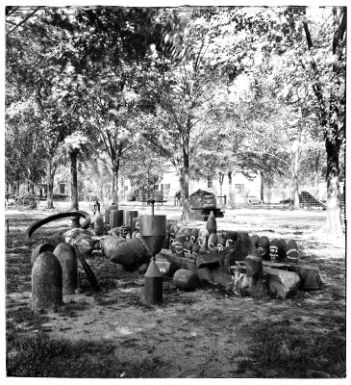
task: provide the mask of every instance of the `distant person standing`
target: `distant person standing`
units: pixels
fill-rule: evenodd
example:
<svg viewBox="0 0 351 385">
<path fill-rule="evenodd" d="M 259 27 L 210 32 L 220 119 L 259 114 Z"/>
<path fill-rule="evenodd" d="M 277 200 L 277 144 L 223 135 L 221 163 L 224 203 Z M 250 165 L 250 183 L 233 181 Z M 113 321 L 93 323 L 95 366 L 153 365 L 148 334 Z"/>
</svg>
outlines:
<svg viewBox="0 0 351 385">
<path fill-rule="evenodd" d="M 176 191 L 175 198 L 175 206 L 180 206 L 181 204 L 181 193 L 179 190 L 177 193 Z"/>
</svg>

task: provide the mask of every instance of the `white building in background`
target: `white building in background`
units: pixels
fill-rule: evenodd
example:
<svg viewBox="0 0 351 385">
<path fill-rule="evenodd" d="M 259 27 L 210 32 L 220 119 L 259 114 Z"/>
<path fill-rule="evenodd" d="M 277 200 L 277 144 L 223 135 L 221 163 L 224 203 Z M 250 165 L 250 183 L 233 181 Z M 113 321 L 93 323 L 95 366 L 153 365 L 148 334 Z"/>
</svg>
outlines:
<svg viewBox="0 0 351 385">
<path fill-rule="evenodd" d="M 257 176 L 250 180 L 240 173 L 237 173 L 232 175 L 232 198 L 234 195 L 235 204 L 243 204 L 248 203 L 250 199 L 256 200 L 260 200 L 261 177 Z M 174 201 L 175 194 L 180 191 L 180 186 L 179 177 L 174 167 L 170 162 L 164 168 L 163 172 L 155 189 L 163 199 L 168 201 L 169 203 L 173 203 Z M 218 179 L 205 180 L 207 179 L 191 180 L 189 182 L 189 190 L 190 194 L 200 189 L 214 193 L 217 197 L 219 203 L 224 203 L 224 197 L 225 195 L 228 204 L 230 197 L 230 186 L 228 176 L 225 174 L 222 187 Z M 123 192 L 122 200 L 126 200 L 128 195 L 133 192 L 133 187 L 128 179 L 126 177 L 121 186 L 120 191 Z"/>
<path fill-rule="evenodd" d="M 232 174 L 232 183 L 230 187 L 228 175 L 224 175 L 222 187 L 218 179 L 213 179 L 209 180 L 203 179 L 189 181 L 189 193 L 191 194 L 199 189 L 211 192 L 217 196 L 217 200 L 219 204 L 224 203 L 224 196 L 226 196 L 226 203 L 233 205 L 242 205 L 262 202 L 262 193 L 264 203 L 275 204 L 285 200 L 293 199 L 294 193 L 292 182 L 288 180 L 285 182 L 272 185 L 265 184 L 262 186 L 260 174 L 249 178 L 239 172 Z M 175 194 L 180 191 L 180 187 L 179 178 L 173 165 L 169 162 L 165 167 L 155 188 L 161 198 L 173 205 L 175 198 Z M 326 187 L 325 182 L 317 185 L 300 185 L 300 191 L 307 191 L 321 201 L 326 201 Z M 121 195 L 120 199 L 124 202 L 133 191 L 133 187 L 128 178 L 123 179 L 120 189 Z"/>
</svg>

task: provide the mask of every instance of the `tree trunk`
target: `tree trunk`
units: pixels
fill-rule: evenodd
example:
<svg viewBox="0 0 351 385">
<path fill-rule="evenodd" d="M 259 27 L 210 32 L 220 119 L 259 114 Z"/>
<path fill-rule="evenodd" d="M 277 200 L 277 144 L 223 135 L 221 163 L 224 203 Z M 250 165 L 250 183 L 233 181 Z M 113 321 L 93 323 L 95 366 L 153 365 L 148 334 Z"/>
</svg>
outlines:
<svg viewBox="0 0 351 385">
<path fill-rule="evenodd" d="M 343 234 L 341 214 L 340 201 L 339 169 L 339 150 L 340 144 L 336 141 L 332 142 L 327 136 L 326 140 L 327 160 L 327 219 L 323 230 L 328 239 L 332 241 L 343 238 Z"/>
<path fill-rule="evenodd" d="M 222 199 L 223 194 L 223 187 L 224 177 L 224 173 L 220 172 L 219 175 L 220 191 L 220 195 L 222 200 L 223 198 Z"/>
<path fill-rule="evenodd" d="M 182 213 L 182 220 L 186 223 L 188 223 L 190 219 L 190 214 L 189 191 L 189 150 L 190 128 L 190 119 L 188 119 L 186 131 L 183 135 L 182 145 L 183 159 L 183 166 L 181 167 L 180 180 L 182 203 L 183 210 Z"/>
<path fill-rule="evenodd" d="M 293 178 L 293 182 L 294 202 L 294 206 L 296 209 L 300 208 L 299 188 L 297 175 L 295 174 Z"/>
<path fill-rule="evenodd" d="M 186 160 L 184 157 L 184 162 L 180 177 L 181 194 L 183 211 L 182 212 L 182 219 L 185 223 L 189 222 L 190 218 L 190 213 L 189 192 L 189 164 L 188 155 Z"/>
<path fill-rule="evenodd" d="M 112 184 L 112 202 L 116 204 L 118 204 L 118 192 L 119 188 L 118 184 L 119 170 L 119 161 L 116 161 L 116 162 L 112 169 L 113 169 Z"/>
<path fill-rule="evenodd" d="M 318 152 L 315 158 L 314 165 L 314 193 L 316 198 L 319 199 L 319 171 L 320 157 L 320 153 Z"/>
<path fill-rule="evenodd" d="M 74 150 L 75 151 L 70 152 L 71 170 L 71 210 L 79 210 L 78 195 L 78 191 L 77 170 L 77 161 L 78 151 Z"/>
<path fill-rule="evenodd" d="M 300 152 L 299 148 L 301 141 L 301 129 L 300 127 L 299 133 L 298 146 L 296 149 L 294 156 L 292 167 L 293 184 L 294 198 L 294 206 L 296 209 L 300 208 L 299 187 L 298 180 L 299 164 Z"/>
<path fill-rule="evenodd" d="M 264 200 L 264 180 L 263 173 L 264 172 L 260 171 L 260 200 L 263 204 Z"/>
<path fill-rule="evenodd" d="M 54 178 L 56 170 L 56 166 L 52 164 L 51 160 L 47 161 L 47 170 L 46 174 L 47 182 L 47 208 L 50 209 L 54 208 L 53 199 L 53 198 Z"/>
<path fill-rule="evenodd" d="M 236 206 L 235 205 L 235 195 L 233 190 L 232 177 L 232 171 L 228 171 L 227 176 L 228 174 L 229 186 L 229 200 L 228 204 L 232 207 Z"/>
<path fill-rule="evenodd" d="M 345 112 L 346 110 L 346 64 L 346 41 L 345 37 L 347 24 L 347 7 L 333 7 L 334 23 L 334 34 L 332 44 L 332 49 L 333 55 L 337 58 L 333 65 L 333 71 L 335 78 L 329 101 L 329 114 L 327 104 L 323 97 L 323 91 L 319 79 L 320 75 L 315 61 L 311 60 L 311 66 L 316 76 L 316 80 L 313 89 L 319 105 L 320 124 L 323 128 L 327 155 L 327 219 L 325 225 L 321 230 L 324 239 L 334 240 L 343 238 L 343 233 L 341 219 L 340 200 L 339 177 L 339 152 L 342 141 L 345 136 L 346 120 Z M 307 43 L 309 49 L 313 49 L 313 44 L 307 21 L 303 25 L 305 32 Z M 337 95 L 338 90 L 343 90 L 343 95 Z"/>
</svg>

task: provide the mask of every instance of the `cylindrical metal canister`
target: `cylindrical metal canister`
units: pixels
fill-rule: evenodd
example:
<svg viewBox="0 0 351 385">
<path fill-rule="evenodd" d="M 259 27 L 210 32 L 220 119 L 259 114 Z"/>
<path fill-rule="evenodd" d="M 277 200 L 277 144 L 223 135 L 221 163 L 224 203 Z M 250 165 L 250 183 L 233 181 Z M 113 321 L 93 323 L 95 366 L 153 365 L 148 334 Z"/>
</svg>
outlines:
<svg viewBox="0 0 351 385">
<path fill-rule="evenodd" d="M 119 227 L 123 225 L 124 211 L 122 210 L 111 210 L 110 213 L 109 220 L 109 224 L 111 229 L 117 227 Z"/>
<path fill-rule="evenodd" d="M 133 227 L 133 219 L 137 217 L 138 217 L 138 211 L 126 210 L 124 212 L 124 225 L 126 226 Z"/>
<path fill-rule="evenodd" d="M 63 243 L 59 243 L 53 252 L 59 261 L 61 265 L 62 271 L 62 294 L 74 294 L 75 290 L 78 286 L 78 268 L 77 259 L 73 248 L 70 244 L 62 242 Z"/>
<path fill-rule="evenodd" d="M 110 204 L 112 205 L 107 206 L 107 208 L 105 210 L 105 222 L 108 226 L 110 219 L 110 212 L 113 210 L 118 210 L 118 205 L 117 205 L 114 203 Z"/>
<path fill-rule="evenodd" d="M 60 263 L 55 255 L 51 252 L 48 251 L 40 254 L 36 259 L 33 265 L 32 272 L 32 304 L 33 310 L 39 310 L 54 309 L 58 306 L 62 305 L 62 269 Z"/>
<path fill-rule="evenodd" d="M 151 256 L 157 254 L 160 250 L 162 246 L 162 243 L 166 235 L 166 215 L 143 215 L 139 217 L 140 225 L 140 234 L 146 245 Z"/>
<path fill-rule="evenodd" d="M 154 259 L 152 259 L 146 272 L 145 277 L 145 287 L 144 285 L 145 302 L 150 305 L 153 304 L 162 303 L 163 300 L 162 275 Z"/>
</svg>

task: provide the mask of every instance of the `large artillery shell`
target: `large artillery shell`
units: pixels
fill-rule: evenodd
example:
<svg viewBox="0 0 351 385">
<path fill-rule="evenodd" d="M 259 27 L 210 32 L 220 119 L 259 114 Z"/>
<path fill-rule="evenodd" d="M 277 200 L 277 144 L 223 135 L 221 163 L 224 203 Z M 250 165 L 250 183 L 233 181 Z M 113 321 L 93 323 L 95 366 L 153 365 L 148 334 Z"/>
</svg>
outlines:
<svg viewBox="0 0 351 385">
<path fill-rule="evenodd" d="M 38 245 L 33 249 L 32 253 L 31 258 L 32 265 L 34 263 L 36 259 L 40 254 L 45 252 L 48 251 L 53 252 L 54 250 L 54 246 L 48 243 L 43 243 Z"/>
<path fill-rule="evenodd" d="M 62 290 L 63 294 L 74 294 L 75 290 L 78 286 L 78 265 L 76 256 L 73 248 L 70 244 L 66 243 L 60 243 L 53 252 L 59 261 L 61 265 L 62 271 Z"/>
<path fill-rule="evenodd" d="M 41 253 L 36 259 L 33 265 L 32 272 L 32 304 L 33 310 L 41 310 L 54 309 L 58 306 L 62 305 L 62 269 L 60 263 L 56 257 L 52 252 L 46 251 L 48 252 Z"/>
</svg>

